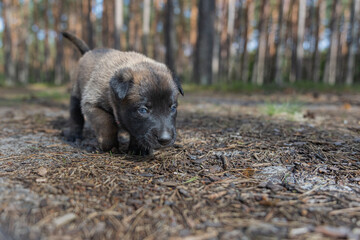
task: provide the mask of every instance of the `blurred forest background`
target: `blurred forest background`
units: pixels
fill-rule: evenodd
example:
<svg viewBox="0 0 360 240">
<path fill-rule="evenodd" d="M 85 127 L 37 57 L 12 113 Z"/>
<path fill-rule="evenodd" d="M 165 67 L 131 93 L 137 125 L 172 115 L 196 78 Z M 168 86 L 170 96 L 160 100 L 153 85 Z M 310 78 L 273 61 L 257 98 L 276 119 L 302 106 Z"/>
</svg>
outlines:
<svg viewBox="0 0 360 240">
<path fill-rule="evenodd" d="M 159 61 L 164 62 L 186 82 L 207 85 L 223 84 L 236 87 L 245 84 L 261 85 L 266 84 L 282 85 L 286 84 L 307 83 L 332 85 L 337 84 L 352 85 L 360 83 L 360 55 L 359 44 L 360 12 L 360 0 L 130 0 L 2 0 L 0 4 L 1 15 L 0 22 L 0 85 L 26 85 L 30 83 L 42 83 L 60 85 L 69 82 L 69 74 L 80 55 L 58 32 L 65 30 L 74 33 L 87 42 L 90 47 L 106 47 L 140 52 Z"/>
</svg>

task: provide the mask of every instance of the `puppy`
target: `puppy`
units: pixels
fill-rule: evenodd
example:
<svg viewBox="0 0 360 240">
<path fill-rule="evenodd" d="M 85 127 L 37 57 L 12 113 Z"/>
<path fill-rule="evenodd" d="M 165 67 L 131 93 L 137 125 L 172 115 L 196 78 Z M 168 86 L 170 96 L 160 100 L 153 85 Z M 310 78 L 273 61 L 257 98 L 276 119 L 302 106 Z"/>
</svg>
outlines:
<svg viewBox="0 0 360 240">
<path fill-rule="evenodd" d="M 81 138 L 84 120 L 88 121 L 95 132 L 98 143 L 103 151 L 116 151 L 118 147 L 118 132 L 121 128 L 127 131 L 131 137 L 128 149 L 129 153 L 140 155 L 149 155 L 153 149 L 170 146 L 174 143 L 176 136 L 177 99 L 179 94 L 184 94 L 180 83 L 165 65 L 136 52 L 124 52 L 111 49 L 98 49 L 90 50 L 86 43 L 68 32 L 62 32 L 63 36 L 72 42 L 82 54 L 77 67 L 72 77 L 73 84 L 70 102 L 70 128 L 64 132 L 65 137 L 71 141 Z"/>
</svg>

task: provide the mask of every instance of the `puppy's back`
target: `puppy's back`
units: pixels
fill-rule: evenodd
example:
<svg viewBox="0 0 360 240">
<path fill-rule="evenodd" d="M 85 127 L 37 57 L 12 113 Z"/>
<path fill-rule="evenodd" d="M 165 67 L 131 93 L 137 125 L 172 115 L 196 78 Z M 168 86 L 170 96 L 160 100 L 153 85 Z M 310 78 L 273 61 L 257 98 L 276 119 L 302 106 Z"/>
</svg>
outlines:
<svg viewBox="0 0 360 240">
<path fill-rule="evenodd" d="M 89 51 L 84 54 L 80 59 L 74 73 L 72 77 L 73 85 L 72 91 L 72 95 L 78 97 L 80 100 L 83 93 L 84 89 L 92 74 L 95 69 L 96 66 L 102 58 L 104 58 L 106 54 L 107 53 L 114 50 L 108 49 L 94 49 L 96 50 Z"/>
<path fill-rule="evenodd" d="M 86 102 L 94 104 L 99 101 L 103 102 L 108 95 L 109 91 L 109 83 L 111 79 L 115 74 L 115 73 L 123 68 L 127 68 L 131 69 L 135 72 L 142 72 L 140 67 L 144 64 L 168 73 L 169 71 L 165 64 L 160 63 L 148 58 L 141 54 L 134 52 L 126 52 L 110 49 L 96 49 L 84 55 L 87 58 L 86 63 L 92 63 L 85 66 L 81 65 L 82 71 L 81 76 L 87 79 L 82 79 L 83 93 L 82 95 Z"/>
</svg>

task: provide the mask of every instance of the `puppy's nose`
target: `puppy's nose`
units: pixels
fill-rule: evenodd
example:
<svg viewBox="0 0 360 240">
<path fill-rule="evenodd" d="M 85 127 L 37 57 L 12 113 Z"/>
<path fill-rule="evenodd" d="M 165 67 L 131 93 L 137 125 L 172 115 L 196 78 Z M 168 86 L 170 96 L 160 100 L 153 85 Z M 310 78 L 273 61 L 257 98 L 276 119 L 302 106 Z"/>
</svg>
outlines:
<svg viewBox="0 0 360 240">
<path fill-rule="evenodd" d="M 172 138 L 170 133 L 167 131 L 163 131 L 159 137 L 158 138 L 158 142 L 162 145 L 167 145 L 171 142 Z"/>
</svg>

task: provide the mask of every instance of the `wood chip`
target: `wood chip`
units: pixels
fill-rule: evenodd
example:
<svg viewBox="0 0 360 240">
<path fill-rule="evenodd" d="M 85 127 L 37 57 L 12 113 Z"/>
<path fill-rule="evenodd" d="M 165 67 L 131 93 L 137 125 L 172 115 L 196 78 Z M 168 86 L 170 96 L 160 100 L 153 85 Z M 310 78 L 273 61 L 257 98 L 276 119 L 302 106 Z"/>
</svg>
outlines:
<svg viewBox="0 0 360 240">
<path fill-rule="evenodd" d="M 214 193 L 207 196 L 209 199 L 213 200 L 221 197 L 227 194 L 227 191 L 223 191 L 215 193 Z"/>
<path fill-rule="evenodd" d="M 56 218 L 53 221 L 53 225 L 54 223 L 55 227 L 59 227 L 68 223 L 76 219 L 76 214 L 72 213 L 68 213 L 64 215 Z"/>
<path fill-rule="evenodd" d="M 37 178 L 36 181 L 38 183 L 42 183 L 47 181 L 47 178 Z"/>
<path fill-rule="evenodd" d="M 349 228 L 343 227 L 338 227 L 324 226 L 320 226 L 315 229 L 315 232 L 318 232 L 330 237 L 339 238 L 346 238 L 351 232 Z"/>
<path fill-rule="evenodd" d="M 228 159 L 225 155 L 221 155 L 220 159 L 221 159 L 223 167 L 223 168 L 225 171 L 229 169 L 230 168 L 230 164 Z"/>
</svg>

